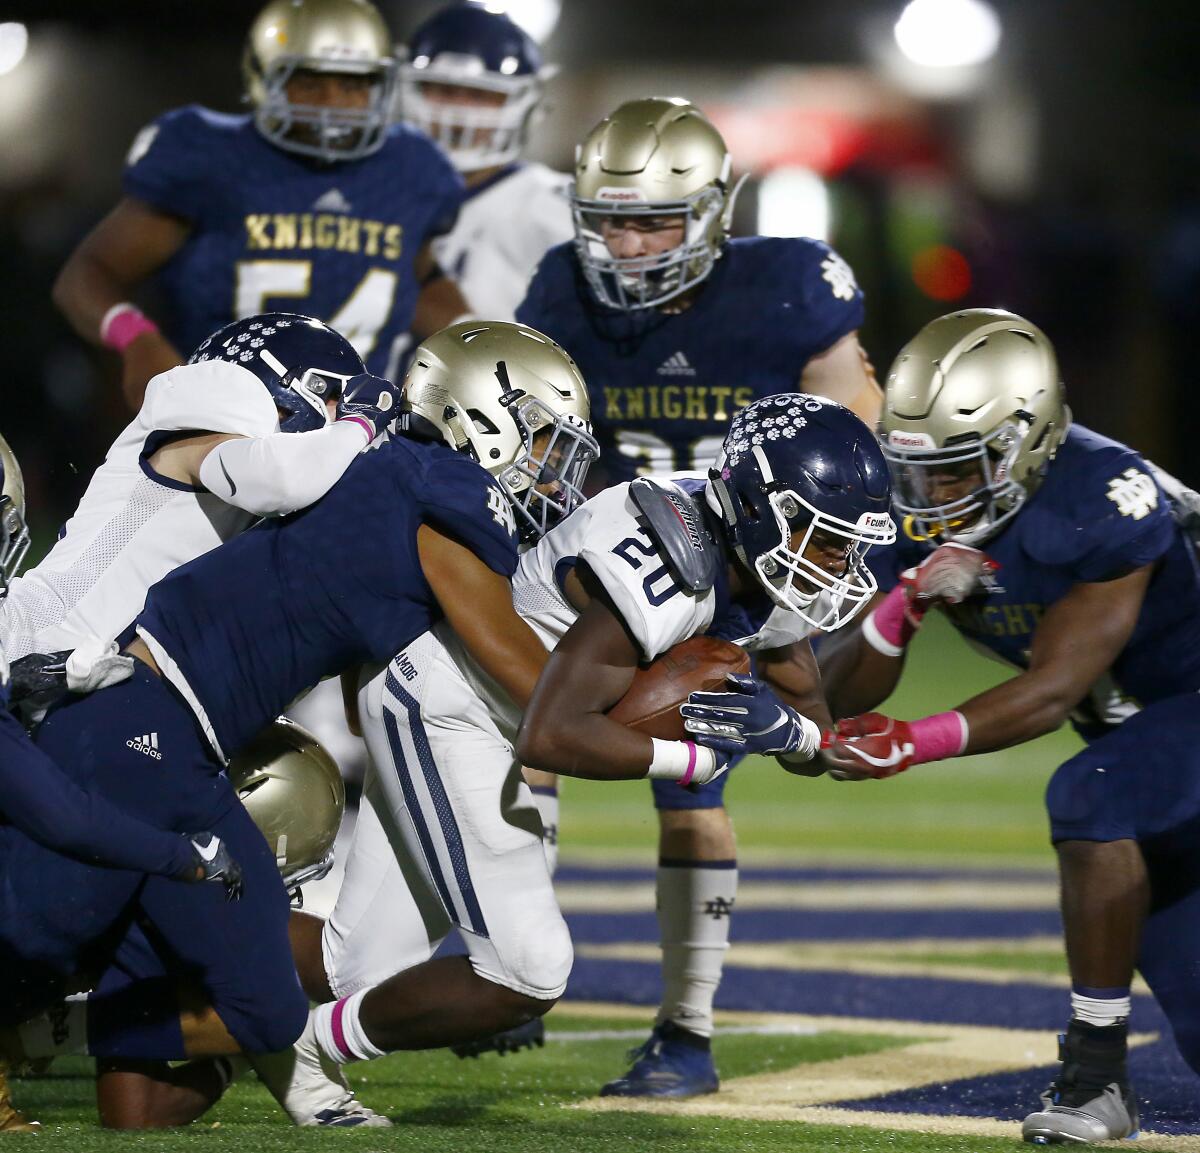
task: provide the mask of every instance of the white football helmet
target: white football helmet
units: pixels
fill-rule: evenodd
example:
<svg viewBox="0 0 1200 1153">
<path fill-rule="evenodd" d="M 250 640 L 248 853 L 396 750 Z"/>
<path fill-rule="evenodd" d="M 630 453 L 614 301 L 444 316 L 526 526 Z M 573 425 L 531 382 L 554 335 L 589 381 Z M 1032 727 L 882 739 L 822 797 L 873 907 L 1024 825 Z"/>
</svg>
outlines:
<svg viewBox="0 0 1200 1153">
<path fill-rule="evenodd" d="M 414 31 L 407 49 L 407 60 L 400 67 L 401 117 L 436 141 L 458 170 L 465 173 L 509 164 L 520 156 L 546 83 L 557 70 L 543 63 L 537 44 L 504 13 L 480 4 L 460 2 L 437 13 Z M 476 99 L 454 99 L 452 90 L 469 90 L 465 95 L 477 94 Z M 438 88 L 446 95 L 438 99 Z"/>
</svg>

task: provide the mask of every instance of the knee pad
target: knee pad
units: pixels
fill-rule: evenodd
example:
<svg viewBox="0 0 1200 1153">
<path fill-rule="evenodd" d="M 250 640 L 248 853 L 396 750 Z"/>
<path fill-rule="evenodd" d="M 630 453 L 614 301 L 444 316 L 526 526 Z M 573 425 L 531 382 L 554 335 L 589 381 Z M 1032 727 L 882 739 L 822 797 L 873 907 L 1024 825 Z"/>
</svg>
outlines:
<svg viewBox="0 0 1200 1153">
<path fill-rule="evenodd" d="M 485 939 L 464 931 L 471 963 L 478 976 L 537 1000 L 556 1001 L 564 992 L 573 962 L 573 945 L 565 923 L 559 915 L 552 923 L 542 922 L 532 931 L 505 940 Z"/>
</svg>

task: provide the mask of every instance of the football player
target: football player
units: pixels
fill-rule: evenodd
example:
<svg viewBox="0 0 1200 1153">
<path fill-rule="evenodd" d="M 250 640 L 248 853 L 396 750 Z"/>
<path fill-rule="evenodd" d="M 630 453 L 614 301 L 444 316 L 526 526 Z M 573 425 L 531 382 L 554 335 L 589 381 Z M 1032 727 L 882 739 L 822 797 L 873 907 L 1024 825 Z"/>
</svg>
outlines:
<svg viewBox="0 0 1200 1153">
<path fill-rule="evenodd" d="M 393 379 L 392 364 L 409 339 L 409 330 L 428 335 L 468 311 L 454 283 L 442 275 L 430 250 L 432 239 L 452 226 L 462 192 L 461 180 L 441 154 L 420 132 L 387 123 L 396 79 L 390 36 L 380 15 L 367 0 L 271 0 L 254 21 L 247 37 L 242 68 L 249 114 L 230 116 L 193 105 L 168 112 L 137 134 L 125 163 L 125 196 L 71 255 L 54 288 L 54 300 L 82 338 L 120 353 L 125 400 L 135 410 L 149 379 L 183 360 L 180 354 L 229 321 L 283 306 L 322 318 L 347 337 L 373 373 Z M 140 284 L 158 273 L 171 310 L 162 330 L 128 299 Z"/>
<path fill-rule="evenodd" d="M 191 882 L 216 881 L 235 894 L 240 885 L 240 869 L 223 844 L 211 833 L 188 835 L 169 833 L 138 820 L 66 776 L 33 743 L 8 708 L 9 670 L 6 653 L 0 644 L 0 814 L 5 822 L 0 837 L 14 843 L 22 837 L 78 860 Z M 21 471 L 5 440 L 0 439 L 0 600 L 7 596 L 11 580 L 28 549 L 29 537 L 25 522 Z M 39 1127 L 15 1110 L 9 1097 L 5 1063 L 0 1059 L 0 1131 L 34 1131 Z"/>
<path fill-rule="evenodd" d="M 1129 448 L 1070 421 L 1052 344 L 1037 327 L 1012 313 L 974 308 L 932 321 L 902 350 L 887 379 L 882 431 L 904 535 L 895 548 L 873 555 L 883 592 L 859 631 L 829 652 L 825 672 L 835 714 L 843 717 L 828 757 L 836 773 L 853 778 L 883 778 L 929 761 L 1014 747 L 1072 721 L 1088 747 L 1058 768 L 1045 794 L 1059 866 L 1066 948 L 1072 982 L 1070 1023 L 1060 1042 L 1061 1069 L 1022 1129 L 1031 1143 L 1095 1142 L 1136 1135 L 1139 1114 L 1126 1067 L 1131 978 L 1136 964 L 1164 1008 L 1184 1057 L 1200 1073 L 1200 1000 L 1196 992 L 1200 797 L 1200 727 L 1195 694 L 1200 687 L 1200 587 L 1195 552 L 1143 458 Z M 931 606 L 943 611 L 960 634 L 1018 669 L 1016 676 L 948 711 L 907 722 L 867 712 L 887 696 L 902 672 L 907 643 Z"/>
<path fill-rule="evenodd" d="M 467 191 L 456 225 L 433 243 L 437 261 L 457 282 L 475 314 L 496 319 L 512 319 L 538 263 L 549 248 L 572 238 L 573 226 L 567 195 L 569 178 L 538 163 L 522 161 L 521 155 L 542 103 L 545 85 L 556 69 L 543 63 L 536 43 L 505 14 L 480 4 L 458 4 L 445 8 L 420 25 L 409 40 L 406 61 L 400 64 L 400 117 L 435 139 L 464 179 Z"/>
<path fill-rule="evenodd" d="M 0 961 L 17 989 L 25 972 L 69 972 L 101 933 L 110 932 L 137 890 L 136 909 L 176 959 L 197 973 L 213 1002 L 205 1011 L 181 1015 L 173 987 L 163 989 L 158 973 L 125 983 L 118 996 L 89 998 L 88 1044 L 93 1055 L 156 1059 L 282 1050 L 295 1040 L 308 1016 L 287 941 L 287 905 L 272 854 L 218 770 L 302 689 L 343 668 L 386 661 L 443 616 L 481 667 L 518 700 L 529 693 L 524 671 L 543 650 L 536 636 L 513 611 L 510 577 L 516 565 L 518 528 L 504 488 L 466 454 L 402 436 L 359 458 L 323 499 L 299 516 L 270 519 L 155 584 L 126 651 L 136 665 L 131 679 L 70 700 L 49 715 L 37 734 L 41 748 L 107 788 L 138 816 L 214 829 L 231 847 L 246 874 L 245 895 L 236 907 L 169 900 L 151 879 L 84 869 L 45 855 L 25 870 L 8 871 L 17 902 L 32 902 L 32 891 L 71 894 L 6 920 L 0 931 Z M 491 361 L 492 378 L 514 404 L 520 399 L 521 348 L 512 363 Z M 128 742 L 130 731 L 156 733 L 154 788 L 147 780 L 147 757 Z M 308 1119 L 313 1124 L 363 1123 L 368 1117 L 347 1118 L 347 1110 Z M 488 453 L 493 467 L 528 466 L 520 441 L 513 461 Z M 119 947 L 115 964 L 136 973 L 140 958 Z M 460 334 L 465 342 L 491 328 L 481 321 Z M 533 333 L 528 345 L 541 351 L 550 343 Z M 545 423 L 553 449 L 558 415 Z M 471 425 L 471 413 L 455 414 L 456 425 Z"/>
<path fill-rule="evenodd" d="M 344 812 L 345 790 L 336 762 L 310 733 L 284 716 L 262 732 L 228 767 L 230 782 L 274 853 L 286 890 L 298 901 L 301 886 L 326 874 L 332 865 L 334 844 Z M 180 1065 L 161 1061 L 102 1060 L 98 1070 L 97 1103 L 102 1125 L 107 1128 L 136 1129 L 186 1124 L 203 1111 L 249 1065 L 244 1057 L 197 1059 Z M 18 1034 L 43 1057 L 86 1052 L 87 1004 L 74 997 L 46 1015 L 21 1026 Z M 168 958 L 163 962 L 164 974 L 172 968 Z M 123 980 L 123 973 L 110 973 L 112 979 Z"/>
<path fill-rule="evenodd" d="M 734 198 L 731 157 L 719 133 L 692 104 L 680 99 L 648 99 L 623 104 L 589 133 L 577 154 L 572 202 L 576 232 L 574 244 L 552 249 L 539 268 L 517 317 L 555 338 L 576 358 L 592 391 L 593 418 L 602 451 L 601 468 L 612 483 L 639 475 L 708 468 L 736 412 L 759 397 L 796 390 L 833 398 L 872 424 L 878 415 L 879 389 L 856 334 L 863 320 L 863 299 L 848 265 L 829 246 L 812 239 L 728 238 Z M 716 1087 L 712 1057 L 697 1055 L 712 1035 L 712 1007 L 732 918 L 711 916 L 711 908 L 733 909 L 738 888 L 733 827 L 723 806 L 724 776 L 705 788 L 690 792 L 654 785 L 660 828 L 657 892 L 665 993 L 653 1042 L 660 1066 L 640 1062 L 646 1076 L 620 1078 L 603 1087 L 604 1094 L 686 1096 Z M 530 774 L 546 827 L 557 828 L 556 782 L 547 774 Z"/>
<path fill-rule="evenodd" d="M 284 1107 L 299 1121 L 336 1099 L 339 1088 L 330 1066 L 390 1051 L 476 1041 L 546 1013 L 563 991 L 572 960 L 571 940 L 556 901 L 521 763 L 599 780 L 650 779 L 681 791 L 719 777 L 731 753 L 774 753 L 789 770 L 806 773 L 819 744 L 818 720 L 827 715 L 806 637 L 849 621 L 877 587 L 862 558 L 872 545 L 893 541 L 886 465 L 872 431 L 845 408 L 821 398 L 792 393 L 758 401 L 737 415 L 710 479 L 624 483 L 588 500 L 523 555 L 514 580 L 514 602 L 545 648 L 509 674 L 522 691 L 497 684 L 450 631 L 440 625 L 399 652 L 358 694 L 358 711 L 374 764 L 342 888 L 316 957 L 300 958 L 302 971 L 321 970 L 308 991 L 322 1000 L 299 1043 Z M 681 641 L 709 631 L 760 653 L 763 673 L 791 703 L 785 703 L 766 682 L 740 677 L 730 694 L 711 694 L 686 707 L 697 740 L 663 741 L 624 728 L 605 714 L 627 691 L 640 662 L 651 660 Z M 413 407 L 450 442 L 463 443 L 441 417 L 442 380 L 430 379 L 429 400 L 414 392 Z M 468 943 L 469 957 L 432 957 L 441 939 L 456 925 Z M 740 720 L 715 726 L 705 718 L 712 703 L 740 710 Z M 462 401 L 488 388 L 460 377 Z M 577 378 L 555 382 L 560 391 L 579 387 Z"/>
<path fill-rule="evenodd" d="M 394 386 L 364 372 L 362 361 L 347 340 L 319 321 L 294 314 L 272 313 L 229 324 L 201 343 L 188 362 L 153 379 L 140 411 L 114 443 L 53 548 L 39 564 L 14 581 L 0 621 L 0 635 L 12 662 L 33 654 L 59 654 L 83 647 L 76 664 L 88 666 L 89 676 L 113 665 L 96 658 L 128 630 L 141 610 L 150 585 L 180 565 L 226 541 L 262 516 L 278 516 L 303 508 L 324 495 L 393 414 Z M 88 688 L 67 661 L 65 671 L 71 688 Z M 40 655 L 29 662 L 37 670 L 46 663 Z"/>
</svg>

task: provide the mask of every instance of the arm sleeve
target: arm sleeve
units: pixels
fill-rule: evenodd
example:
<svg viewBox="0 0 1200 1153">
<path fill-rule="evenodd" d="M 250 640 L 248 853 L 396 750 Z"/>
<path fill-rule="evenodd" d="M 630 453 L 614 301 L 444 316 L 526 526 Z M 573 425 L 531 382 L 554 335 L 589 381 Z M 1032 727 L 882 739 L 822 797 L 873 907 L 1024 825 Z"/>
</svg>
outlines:
<svg viewBox="0 0 1200 1153">
<path fill-rule="evenodd" d="M 60 768 L 34 745 L 16 719 L 0 707 L 0 793 L 4 815 L 14 827 L 43 846 L 86 863 L 172 877 L 180 876 L 190 865 L 193 858 L 186 837 L 148 825 L 71 781 Z"/>
<path fill-rule="evenodd" d="M 229 433 L 250 437 L 262 437 L 278 431 L 278 412 L 270 393 L 253 373 L 240 365 L 217 360 L 178 366 L 156 376 L 149 382 L 142 408 L 143 423 L 155 432 L 194 431 Z"/>
<path fill-rule="evenodd" d="M 214 447 L 202 461 L 199 475 L 204 488 L 226 502 L 257 516 L 279 516 L 304 508 L 325 495 L 365 446 L 365 429 L 356 421 L 339 421 L 323 428 L 301 433 L 277 433 L 267 436 L 226 441 Z"/>
</svg>

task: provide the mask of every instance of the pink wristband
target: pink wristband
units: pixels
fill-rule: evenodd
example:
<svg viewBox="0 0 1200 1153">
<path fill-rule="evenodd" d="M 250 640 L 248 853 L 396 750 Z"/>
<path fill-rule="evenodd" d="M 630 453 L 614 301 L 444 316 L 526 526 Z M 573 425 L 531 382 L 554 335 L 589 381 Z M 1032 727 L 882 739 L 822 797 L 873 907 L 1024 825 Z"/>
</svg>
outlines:
<svg viewBox="0 0 1200 1153">
<path fill-rule="evenodd" d="M 895 586 L 865 620 L 863 626 L 863 635 L 871 646 L 885 655 L 895 657 L 901 655 L 919 627 L 921 616 L 913 613 L 907 602 L 906 590 L 902 584 Z"/>
<path fill-rule="evenodd" d="M 369 421 L 362 417 L 355 415 L 349 415 L 338 418 L 337 423 L 348 422 L 355 423 L 363 430 L 366 435 L 368 445 L 375 438 L 375 430 Z"/>
<path fill-rule="evenodd" d="M 914 765 L 958 756 L 965 750 L 970 735 L 965 717 L 958 711 L 947 711 L 910 722 L 909 726 L 913 741 L 914 752 L 912 760 Z"/>
<path fill-rule="evenodd" d="M 107 347 L 119 353 L 140 336 L 149 332 L 159 332 L 158 327 L 135 306 L 128 303 L 121 303 L 110 308 L 102 320 L 99 332 L 101 343 Z"/>
<path fill-rule="evenodd" d="M 691 783 L 697 764 L 697 754 L 695 742 L 689 741 L 685 741 L 688 751 L 688 766 L 683 776 L 678 780 L 678 784 L 685 787 Z"/>
</svg>

